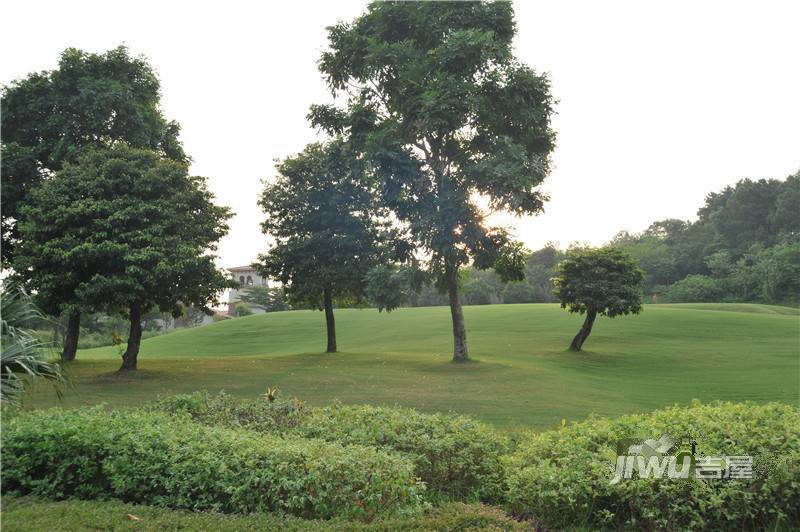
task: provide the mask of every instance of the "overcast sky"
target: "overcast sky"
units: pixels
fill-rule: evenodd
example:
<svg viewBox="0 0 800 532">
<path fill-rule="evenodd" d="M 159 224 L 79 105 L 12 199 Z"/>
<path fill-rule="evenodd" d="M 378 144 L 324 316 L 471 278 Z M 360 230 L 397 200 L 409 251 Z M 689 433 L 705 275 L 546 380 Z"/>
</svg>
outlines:
<svg viewBox="0 0 800 532">
<path fill-rule="evenodd" d="M 602 243 L 624 228 L 635 232 L 664 217 L 692 219 L 707 193 L 743 178 L 784 177 L 800 168 L 800 1 L 573 2 L 555 1 L 515 2 L 518 31 L 516 51 L 519 58 L 537 70 L 550 73 L 553 94 L 559 101 L 553 124 L 558 134 L 554 171 L 543 187 L 552 196 L 544 214 L 533 218 L 502 218 L 528 246 L 535 249 L 548 241 Z M 124 43 L 135 53 L 147 56 L 161 78 L 164 115 L 180 122 L 186 151 L 193 157 L 192 173 L 207 176 L 219 202 L 235 210 L 230 233 L 220 246 L 220 267 L 249 264 L 268 244 L 258 228 L 262 217 L 256 203 L 263 178 L 274 177 L 274 160 L 300 151 L 306 143 L 319 138 L 304 120 L 309 104 L 331 99 L 315 66 L 326 43 L 325 26 L 360 14 L 365 1 L 274 2 L 50 1 L 4 2 L 0 38 L 0 82 L 5 83 L 33 71 L 55 68 L 59 52 L 71 46 L 98 53 Z"/>
</svg>

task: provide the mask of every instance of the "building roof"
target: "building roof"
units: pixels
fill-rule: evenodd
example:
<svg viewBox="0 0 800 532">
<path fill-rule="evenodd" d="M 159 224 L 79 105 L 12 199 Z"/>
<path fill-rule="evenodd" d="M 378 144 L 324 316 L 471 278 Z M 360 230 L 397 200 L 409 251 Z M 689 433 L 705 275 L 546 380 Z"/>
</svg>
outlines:
<svg viewBox="0 0 800 532">
<path fill-rule="evenodd" d="M 239 266 L 226 269 L 231 272 L 236 272 L 253 271 L 255 270 L 253 266 L 251 265 L 247 265 L 243 266 Z"/>
</svg>

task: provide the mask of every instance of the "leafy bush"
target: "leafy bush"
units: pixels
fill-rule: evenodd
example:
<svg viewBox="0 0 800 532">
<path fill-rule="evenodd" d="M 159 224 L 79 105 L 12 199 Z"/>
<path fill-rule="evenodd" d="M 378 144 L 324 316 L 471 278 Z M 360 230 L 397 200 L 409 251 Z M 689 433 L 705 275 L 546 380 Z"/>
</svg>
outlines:
<svg viewBox="0 0 800 532">
<path fill-rule="evenodd" d="M 761 528 L 780 521 L 798 522 L 800 505 L 800 411 L 795 407 L 781 404 L 717 403 L 710 405 L 696 403 L 689 407 L 672 407 L 645 415 L 634 415 L 611 419 L 594 418 L 559 430 L 529 435 L 520 442 L 514 454 L 505 459 L 508 472 L 508 509 L 521 516 L 535 518 L 549 527 L 562 527 L 662 529 L 746 529 Z M 616 442 L 622 438 L 660 437 L 663 433 L 679 437 L 690 434 L 697 441 L 698 453 L 710 456 L 755 456 L 754 478 L 745 480 L 648 479 L 623 480 L 616 484 L 610 484 L 616 456 Z"/>
<path fill-rule="evenodd" d="M 692 274 L 679 281 L 676 282 L 668 287 L 665 299 L 670 302 L 678 303 L 687 302 L 715 302 L 725 300 L 726 291 L 720 280 L 708 276 Z"/>
<path fill-rule="evenodd" d="M 193 512 L 170 510 L 157 507 L 127 504 L 117 501 L 50 501 L 29 497 L 3 497 L 3 532 L 28 532 L 32 530 L 89 530 L 182 531 L 208 530 L 237 532 L 259 530 L 268 530 L 316 532 L 365 532 L 430 531 L 454 532 L 481 531 L 533 531 L 530 526 L 516 521 L 498 509 L 480 504 L 451 503 L 432 508 L 421 515 L 388 518 L 367 523 L 360 523 L 341 519 L 309 520 L 272 513 L 254 513 L 242 516 L 209 512 Z M 141 521 L 126 519 L 128 514 L 136 515 Z"/>
<path fill-rule="evenodd" d="M 438 498 L 496 500 L 502 494 L 502 469 L 500 458 L 507 450 L 507 439 L 486 425 L 466 417 L 437 414 L 431 415 L 409 409 L 367 406 L 350 406 L 338 404 L 323 408 L 312 408 L 295 399 L 269 402 L 264 398 L 240 400 L 223 393 L 215 396 L 203 391 L 191 394 L 173 396 L 157 401 L 150 409 L 188 415 L 200 423 L 244 428 L 263 433 L 292 433 L 302 436 L 350 445 L 365 445 L 398 451 L 410 456 L 416 467 L 416 473 Z"/>
<path fill-rule="evenodd" d="M 312 410 L 299 426 L 299 430 L 307 437 L 323 439 L 348 444 L 370 445 L 406 453 L 414 461 L 418 475 L 437 496 L 454 499 L 466 499 L 497 500 L 502 494 L 503 473 L 500 458 L 508 449 L 507 440 L 487 425 L 463 416 L 421 413 L 412 409 L 379 407 L 365 405 L 353 406 L 337 404 L 332 406 Z"/>
<path fill-rule="evenodd" d="M 242 428 L 259 432 L 283 433 L 296 427 L 311 409 L 298 399 L 284 400 L 280 398 L 271 403 L 265 396 L 254 400 L 242 400 L 234 398 L 223 392 L 213 395 L 205 391 L 169 396 L 148 405 L 147 409 L 175 414 L 187 414 L 195 421 L 203 424 Z"/>
<path fill-rule="evenodd" d="M 403 457 L 362 446 L 342 446 L 334 443 L 298 438 L 282 438 L 267 435 L 257 436 L 246 431 L 198 425 L 188 419 L 150 412 L 106 412 L 99 409 L 66 411 L 56 409 L 15 417 L 7 423 L 2 433 L 4 466 L 2 487 L 6 491 L 56 498 L 118 498 L 124 501 L 186 509 L 241 513 L 275 511 L 308 518 L 340 517 L 368 521 L 378 516 L 413 513 L 419 507 L 421 487 L 414 477 L 413 465 Z"/>
</svg>

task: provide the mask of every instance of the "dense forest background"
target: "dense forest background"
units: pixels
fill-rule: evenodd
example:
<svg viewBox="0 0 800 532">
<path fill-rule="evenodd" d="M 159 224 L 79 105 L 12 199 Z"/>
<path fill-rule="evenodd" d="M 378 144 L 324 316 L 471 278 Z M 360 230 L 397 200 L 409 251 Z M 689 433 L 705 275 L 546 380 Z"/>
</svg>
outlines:
<svg viewBox="0 0 800 532">
<path fill-rule="evenodd" d="M 641 233 L 620 232 L 608 242 L 637 258 L 646 276 L 645 290 L 649 300 L 655 292 L 658 302 L 754 302 L 797 306 L 800 302 L 800 171 L 783 180 L 769 179 L 754 180 L 746 179 L 707 196 L 695 222 L 673 219 L 656 221 Z M 551 244 L 531 253 L 527 259 L 526 280 L 503 284 L 494 272 L 466 269 L 462 293 L 467 304 L 555 302 L 550 279 L 555 276 L 555 267 L 565 253 L 555 245 Z M 412 300 L 412 306 L 439 305 L 447 302 L 433 287 L 427 287 Z"/>
</svg>

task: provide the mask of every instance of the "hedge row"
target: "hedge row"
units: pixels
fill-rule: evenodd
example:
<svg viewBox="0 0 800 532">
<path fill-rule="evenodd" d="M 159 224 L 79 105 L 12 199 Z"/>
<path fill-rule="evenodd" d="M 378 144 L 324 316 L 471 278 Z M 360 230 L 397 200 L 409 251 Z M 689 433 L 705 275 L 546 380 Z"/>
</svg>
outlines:
<svg viewBox="0 0 800 532">
<path fill-rule="evenodd" d="M 365 405 L 353 406 L 338 404 L 323 408 L 311 408 L 296 400 L 270 402 L 263 398 L 252 400 L 238 400 L 224 394 L 216 395 L 199 392 L 162 399 L 150 408 L 157 410 L 188 415 L 200 423 L 239 427 L 267 434 L 287 433 L 349 445 L 364 445 L 402 452 L 414 462 L 417 475 L 427 484 L 429 497 L 456 500 L 499 501 L 503 492 L 503 472 L 500 459 L 508 450 L 508 441 L 503 435 L 482 423 L 467 417 L 441 414 L 424 414 L 412 409 L 379 407 Z"/>
<path fill-rule="evenodd" d="M 198 425 L 188 419 L 149 412 L 108 412 L 99 409 L 51 410 L 16 417 L 3 425 L 3 491 L 60 499 L 68 497 L 95 499 L 114 497 L 124 501 L 183 509 L 240 513 L 277 511 L 306 518 L 340 517 L 368 522 L 378 516 L 414 513 L 420 507 L 420 495 L 424 489 L 415 478 L 413 464 L 404 457 L 364 446 L 347 446 L 316 440 L 253 434 L 239 430 Z"/>
<path fill-rule="evenodd" d="M 3 424 L 4 490 L 50 497 L 119 498 L 126 501 L 187 509 L 243 513 L 276 511 L 308 518 L 340 517 L 368 522 L 379 516 L 406 516 L 419 510 L 425 490 L 415 477 L 424 477 L 435 495 L 461 499 L 479 498 L 495 500 L 520 519 L 547 528 L 626 529 L 758 529 L 800 522 L 800 409 L 782 404 L 720 403 L 669 408 L 648 414 L 609 419 L 595 418 L 554 431 L 517 434 L 513 450 L 505 437 L 482 424 L 461 416 L 427 415 L 411 410 L 363 406 L 308 407 L 297 401 L 234 401 L 227 396 L 192 395 L 169 398 L 147 411 L 107 413 L 99 410 L 51 411 L 22 415 Z M 695 439 L 699 454 L 714 456 L 755 456 L 753 480 L 640 479 L 610 483 L 619 439 L 658 438 L 664 434 Z"/>
<path fill-rule="evenodd" d="M 800 523 L 800 410 L 785 404 L 717 403 L 706 405 L 696 403 L 689 407 L 673 407 L 647 414 L 608 418 L 595 418 L 559 430 L 530 434 L 522 438 L 514 454 L 505 459 L 508 485 L 507 508 L 519 516 L 532 517 L 555 528 L 582 526 L 587 528 L 680 530 L 689 529 L 764 529 L 776 523 Z M 696 440 L 698 453 L 708 456 L 754 456 L 754 478 L 750 480 L 638 479 L 611 483 L 617 441 L 624 438 L 660 437 L 665 434 L 679 437 L 687 435 Z"/>
</svg>

